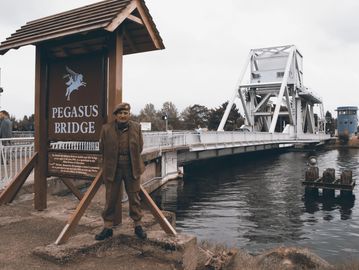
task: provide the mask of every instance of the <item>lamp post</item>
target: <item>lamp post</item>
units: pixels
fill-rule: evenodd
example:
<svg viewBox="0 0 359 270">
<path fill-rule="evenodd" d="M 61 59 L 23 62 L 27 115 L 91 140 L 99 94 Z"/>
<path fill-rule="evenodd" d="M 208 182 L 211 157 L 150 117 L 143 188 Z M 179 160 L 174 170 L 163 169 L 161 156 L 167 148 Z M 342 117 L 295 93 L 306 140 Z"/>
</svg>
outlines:
<svg viewBox="0 0 359 270">
<path fill-rule="evenodd" d="M 163 120 L 165 120 L 165 130 L 167 133 L 168 129 L 168 115 L 166 114 L 165 113 L 162 117 Z"/>
</svg>

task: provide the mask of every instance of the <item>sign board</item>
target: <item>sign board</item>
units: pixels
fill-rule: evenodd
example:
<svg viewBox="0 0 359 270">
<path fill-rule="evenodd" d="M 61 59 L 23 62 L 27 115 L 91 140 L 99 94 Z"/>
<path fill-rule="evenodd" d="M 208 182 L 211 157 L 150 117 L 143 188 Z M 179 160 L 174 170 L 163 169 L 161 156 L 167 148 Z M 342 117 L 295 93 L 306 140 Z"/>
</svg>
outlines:
<svg viewBox="0 0 359 270">
<path fill-rule="evenodd" d="M 90 179 L 94 178 L 97 174 L 101 166 L 102 158 L 100 154 L 88 153 L 54 152 L 49 151 L 48 156 L 48 174 L 52 176 L 57 176 L 71 178 L 77 178 Z"/>
<path fill-rule="evenodd" d="M 143 131 L 151 131 L 151 122 L 140 122 L 142 132 Z"/>
<path fill-rule="evenodd" d="M 99 139 L 102 124 L 104 123 L 106 87 L 105 74 L 105 59 L 104 54 L 95 54 L 85 55 L 74 57 L 54 60 L 49 63 L 48 110 L 48 135 L 50 141 L 94 141 Z"/>
</svg>

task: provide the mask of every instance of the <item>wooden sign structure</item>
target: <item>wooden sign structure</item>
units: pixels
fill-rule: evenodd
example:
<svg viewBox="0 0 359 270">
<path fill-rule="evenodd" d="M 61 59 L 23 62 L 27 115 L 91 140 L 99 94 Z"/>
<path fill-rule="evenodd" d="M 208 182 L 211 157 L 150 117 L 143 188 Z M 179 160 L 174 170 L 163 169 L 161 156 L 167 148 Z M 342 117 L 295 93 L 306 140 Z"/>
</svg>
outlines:
<svg viewBox="0 0 359 270">
<path fill-rule="evenodd" d="M 38 210 L 47 209 L 47 176 L 56 176 L 93 179 L 92 184 L 84 195 L 80 194 L 69 180 L 63 181 L 81 201 L 77 208 L 57 240 L 57 244 L 64 243 L 68 238 L 97 191 L 102 182 L 101 157 L 100 153 L 92 152 L 54 150 L 49 148 L 51 143 L 71 141 L 98 141 L 102 124 L 112 119 L 112 112 L 116 105 L 122 101 L 122 77 L 123 55 L 165 49 L 162 40 L 143 0 L 107 0 L 29 22 L 0 44 L 0 56 L 10 50 L 31 44 L 36 46 L 35 91 L 35 155 L 0 196 L 0 204 L 11 202 L 33 168 L 35 169 L 34 186 L 34 207 Z M 167 233 L 177 234 L 142 187 L 140 196 L 149 204 L 151 211 Z"/>
</svg>

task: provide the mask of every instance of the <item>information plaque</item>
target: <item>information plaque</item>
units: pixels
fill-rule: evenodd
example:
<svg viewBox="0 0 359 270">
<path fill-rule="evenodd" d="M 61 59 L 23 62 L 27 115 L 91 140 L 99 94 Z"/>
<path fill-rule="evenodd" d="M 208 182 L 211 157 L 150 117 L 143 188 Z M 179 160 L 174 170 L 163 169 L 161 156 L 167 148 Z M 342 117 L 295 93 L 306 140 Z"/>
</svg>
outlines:
<svg viewBox="0 0 359 270">
<path fill-rule="evenodd" d="M 55 176 L 71 178 L 92 179 L 96 176 L 100 168 L 102 161 L 101 154 L 90 153 L 86 153 L 58 152 L 49 152 L 48 157 L 48 174 L 51 176 Z"/>
</svg>

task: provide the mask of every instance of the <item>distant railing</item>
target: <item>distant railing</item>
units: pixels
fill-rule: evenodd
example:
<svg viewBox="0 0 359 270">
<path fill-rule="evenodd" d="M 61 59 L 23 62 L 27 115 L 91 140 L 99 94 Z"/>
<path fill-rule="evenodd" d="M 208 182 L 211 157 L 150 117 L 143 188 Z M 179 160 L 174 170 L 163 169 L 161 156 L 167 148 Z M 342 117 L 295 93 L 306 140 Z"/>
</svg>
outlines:
<svg viewBox="0 0 359 270">
<path fill-rule="evenodd" d="M 0 189 L 20 171 L 25 165 L 32 156 L 34 152 L 34 142 L 33 137 L 21 137 L 23 138 L 0 139 Z"/>
<path fill-rule="evenodd" d="M 251 132 L 219 132 L 215 131 L 197 132 L 143 132 L 144 146 L 144 152 L 161 151 L 165 149 L 188 148 L 192 150 L 234 147 L 244 145 L 249 145 L 273 143 L 282 143 L 284 144 L 302 142 L 318 142 L 329 138 L 329 135 L 323 134 L 302 134 L 294 136 L 289 134 L 279 133 Z M 34 152 L 34 137 L 25 137 L 23 138 L 0 139 L 0 189 L 18 173 L 24 166 Z M 69 141 L 65 142 L 61 141 L 59 142 L 54 142 L 49 145 L 51 149 L 64 150 L 99 151 L 99 142 L 85 142 Z"/>
<path fill-rule="evenodd" d="M 34 137 L 34 131 L 12 131 L 12 137 L 17 138 L 22 137 L 20 138 L 27 137 Z"/>
</svg>

